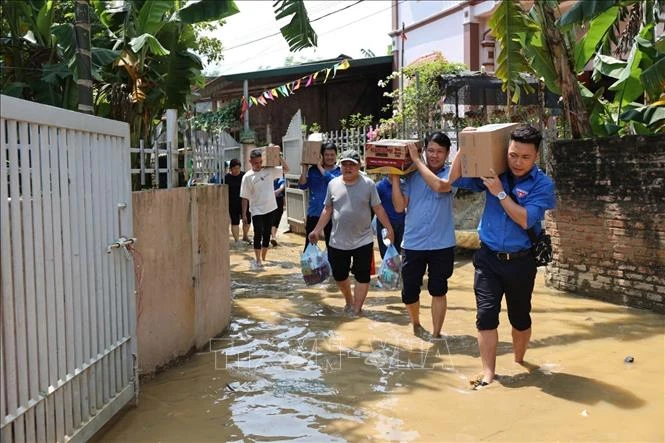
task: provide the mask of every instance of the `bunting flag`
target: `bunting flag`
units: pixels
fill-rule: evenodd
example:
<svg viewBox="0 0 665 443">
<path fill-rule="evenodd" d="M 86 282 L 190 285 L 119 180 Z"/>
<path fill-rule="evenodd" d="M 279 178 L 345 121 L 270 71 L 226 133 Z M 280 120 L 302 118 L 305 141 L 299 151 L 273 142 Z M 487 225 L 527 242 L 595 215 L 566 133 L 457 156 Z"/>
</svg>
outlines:
<svg viewBox="0 0 665 443">
<path fill-rule="evenodd" d="M 287 97 L 294 94 L 299 89 L 309 87 L 316 83 L 317 78 L 320 73 L 326 73 L 322 83 L 326 83 L 331 78 L 335 78 L 337 71 L 347 69 L 351 67 L 349 60 L 345 59 L 331 67 L 322 69 L 297 79 L 276 87 L 264 91 L 259 95 L 255 97 L 250 95 L 248 98 L 243 97 L 241 104 L 241 119 L 250 107 L 254 105 L 260 105 L 265 106 L 269 103 L 268 100 L 275 101 L 276 98 Z"/>
</svg>

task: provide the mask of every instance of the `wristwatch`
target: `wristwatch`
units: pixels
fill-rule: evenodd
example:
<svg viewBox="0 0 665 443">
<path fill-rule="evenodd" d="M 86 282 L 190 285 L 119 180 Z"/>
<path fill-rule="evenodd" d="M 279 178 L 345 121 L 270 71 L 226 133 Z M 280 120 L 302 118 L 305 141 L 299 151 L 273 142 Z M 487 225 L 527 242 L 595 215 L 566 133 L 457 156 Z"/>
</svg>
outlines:
<svg viewBox="0 0 665 443">
<path fill-rule="evenodd" d="M 500 201 L 505 199 L 507 198 L 507 194 L 503 191 L 500 191 L 497 195 L 497 197 Z"/>
</svg>

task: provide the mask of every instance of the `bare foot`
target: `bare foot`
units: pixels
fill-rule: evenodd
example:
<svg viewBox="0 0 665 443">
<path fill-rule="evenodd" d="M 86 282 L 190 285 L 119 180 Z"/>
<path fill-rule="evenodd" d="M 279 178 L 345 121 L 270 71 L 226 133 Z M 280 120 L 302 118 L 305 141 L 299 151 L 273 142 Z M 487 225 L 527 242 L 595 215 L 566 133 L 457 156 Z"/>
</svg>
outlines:
<svg viewBox="0 0 665 443">
<path fill-rule="evenodd" d="M 536 370 L 539 369 L 539 366 L 529 362 L 523 360 L 523 361 L 520 362 L 516 361 L 516 363 L 525 368 L 530 373 L 531 373 Z"/>
<path fill-rule="evenodd" d="M 414 324 L 413 327 L 413 331 L 414 335 L 420 338 L 426 338 L 428 334 L 428 331 L 420 324 Z"/>
</svg>

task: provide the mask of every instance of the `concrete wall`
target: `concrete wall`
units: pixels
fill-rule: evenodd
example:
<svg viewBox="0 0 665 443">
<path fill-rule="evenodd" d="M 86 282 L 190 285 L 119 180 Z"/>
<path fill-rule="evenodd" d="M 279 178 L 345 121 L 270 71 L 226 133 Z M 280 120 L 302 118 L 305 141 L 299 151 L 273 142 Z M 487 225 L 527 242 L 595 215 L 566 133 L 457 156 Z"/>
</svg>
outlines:
<svg viewBox="0 0 665 443">
<path fill-rule="evenodd" d="M 577 292 L 608 301 L 665 313 L 665 136 L 659 135 L 554 142 L 548 152 L 548 171 L 555 181 L 557 190 L 557 209 L 547 216 L 547 221 L 554 248 L 554 261 L 546 272 L 546 283 L 555 288 Z"/>
<path fill-rule="evenodd" d="M 230 323 L 231 301 L 228 234 L 229 230 L 227 186 L 222 185 L 203 187 L 134 192 L 132 196 L 134 221 L 133 226 L 139 255 L 136 259 L 142 277 L 137 283 L 137 324 L 139 368 L 142 374 L 147 374 L 196 348 L 205 347 L 209 339 L 221 333 Z"/>
</svg>

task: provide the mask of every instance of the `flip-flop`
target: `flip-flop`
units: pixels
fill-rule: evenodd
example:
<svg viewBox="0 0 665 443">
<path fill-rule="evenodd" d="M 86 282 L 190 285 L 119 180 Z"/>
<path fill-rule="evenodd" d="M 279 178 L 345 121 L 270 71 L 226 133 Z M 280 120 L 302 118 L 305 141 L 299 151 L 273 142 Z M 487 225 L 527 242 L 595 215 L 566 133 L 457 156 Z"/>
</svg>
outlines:
<svg viewBox="0 0 665 443">
<path fill-rule="evenodd" d="M 489 385 L 489 383 L 481 379 L 474 381 L 474 382 L 471 389 L 475 391 L 481 390 L 483 388 Z"/>
</svg>

